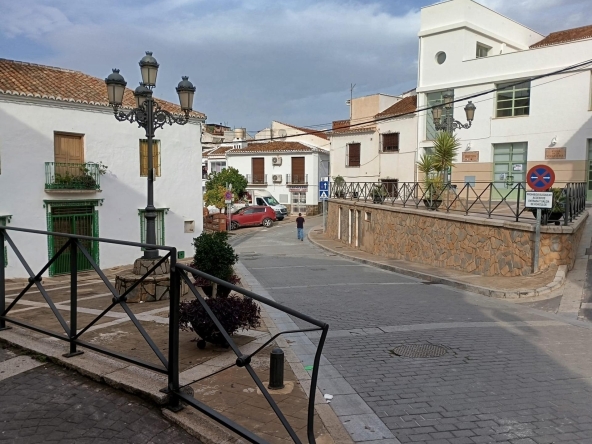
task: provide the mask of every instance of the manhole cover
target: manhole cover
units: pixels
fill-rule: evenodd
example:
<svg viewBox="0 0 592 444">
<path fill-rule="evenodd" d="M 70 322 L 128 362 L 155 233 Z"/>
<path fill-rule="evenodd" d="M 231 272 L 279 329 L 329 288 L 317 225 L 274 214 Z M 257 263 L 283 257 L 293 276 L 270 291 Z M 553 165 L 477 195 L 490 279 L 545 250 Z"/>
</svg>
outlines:
<svg viewBox="0 0 592 444">
<path fill-rule="evenodd" d="M 438 345 L 428 344 L 414 344 L 410 345 L 404 345 L 397 347 L 390 352 L 397 356 L 403 357 L 416 358 L 424 358 L 439 357 L 447 353 L 447 348 Z"/>
</svg>

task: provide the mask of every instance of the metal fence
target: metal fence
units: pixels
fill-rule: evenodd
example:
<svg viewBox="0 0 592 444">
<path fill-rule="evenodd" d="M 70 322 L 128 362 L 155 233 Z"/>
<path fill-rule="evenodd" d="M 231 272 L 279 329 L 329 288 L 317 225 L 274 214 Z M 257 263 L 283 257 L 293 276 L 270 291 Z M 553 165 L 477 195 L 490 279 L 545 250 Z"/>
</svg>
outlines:
<svg viewBox="0 0 592 444">
<path fill-rule="evenodd" d="M 258 174 L 254 175 L 252 174 L 248 174 L 246 175 L 247 183 L 250 185 L 267 185 L 267 174 Z"/>
<path fill-rule="evenodd" d="M 484 216 L 488 218 L 495 217 L 532 222 L 535 218 L 525 203 L 526 192 L 531 190 L 527 183 L 487 182 L 457 183 L 452 181 L 439 186 L 415 182 L 382 181 L 378 182 L 331 182 L 330 198 L 369 202 L 394 206 L 421 208 L 428 210 L 469 215 Z M 583 182 L 571 182 L 567 183 L 556 183 L 550 191 L 554 191 L 554 207 L 552 211 L 556 217 L 551 216 L 551 210 L 545 211 L 544 221 L 556 219 L 556 223 L 567 225 L 585 210 L 587 191 L 587 184 Z"/>
<path fill-rule="evenodd" d="M 182 280 L 186 283 L 190 291 L 202 306 L 236 355 L 235 366 L 245 368 L 294 442 L 298 444 L 302 442 L 250 364 L 252 358 L 281 335 L 285 334 L 320 331 L 321 335 L 315 356 L 308 402 L 307 435 L 309 443 L 316 443 L 314 435 L 314 411 L 316 388 L 322 351 L 329 327 L 326 323 L 317 320 L 249 291 L 177 262 L 177 249 L 172 247 L 77 235 L 12 227 L 0 226 L 0 265 L 5 261 L 5 242 L 10 247 L 29 275 L 28 283 L 10 303 L 6 305 L 5 269 L 0 266 L 0 330 L 7 329 L 7 322 L 65 341 L 69 343 L 69 353 L 63 356 L 69 357 L 81 354 L 77 347 L 80 346 L 139 366 L 166 375 L 168 379 L 167 387 L 164 391 L 170 395 L 168 408 L 176 412 L 182 408 L 181 401 L 193 407 L 252 443 L 265 443 L 265 440 L 183 391 L 179 381 L 179 310 Z M 251 354 L 244 355 L 216 317 L 193 284 L 195 277 L 201 277 L 263 304 L 274 308 L 311 324 L 312 328 L 285 331 L 275 335 Z M 170 261 L 170 309 L 168 344 L 168 358 L 158 347 L 133 313 L 126 301 L 129 294 L 135 288 L 166 260 Z M 157 248 L 167 253 L 148 272 L 122 294 L 118 292 L 97 264 L 86 245 L 94 242 L 144 248 Z M 159 365 L 83 340 L 81 337 L 104 316 L 117 306 L 122 308 L 159 360 Z M 78 255 L 83 256 L 96 272 L 113 296 L 112 303 L 80 330 L 77 323 L 78 280 Z M 63 253 L 68 253 L 70 266 L 70 324 L 59 311 L 43 286 L 41 277 Z M 33 271 L 11 237 L 10 232 L 27 233 L 33 235 L 52 236 L 64 239 L 63 245 L 37 273 Z M 53 331 L 36 325 L 32 322 L 10 317 L 10 312 L 20 300 L 35 285 L 64 331 Z M 201 378 L 184 386 L 206 379 Z"/>
<path fill-rule="evenodd" d="M 300 175 L 298 175 L 286 174 L 286 184 L 308 184 L 308 174 Z"/>
<path fill-rule="evenodd" d="M 81 164 L 67 163 L 45 162 L 45 190 L 100 190 L 100 169 L 99 164 L 93 163 L 83 163 Z"/>
</svg>

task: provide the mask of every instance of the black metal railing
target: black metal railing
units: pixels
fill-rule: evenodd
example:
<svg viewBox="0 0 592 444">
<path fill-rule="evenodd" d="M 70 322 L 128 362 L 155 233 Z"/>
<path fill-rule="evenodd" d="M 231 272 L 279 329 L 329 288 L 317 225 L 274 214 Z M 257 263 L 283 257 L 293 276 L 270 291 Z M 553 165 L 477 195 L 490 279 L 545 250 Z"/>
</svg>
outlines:
<svg viewBox="0 0 592 444">
<path fill-rule="evenodd" d="M 251 174 L 247 174 L 246 176 L 247 182 L 249 185 L 267 185 L 267 174 L 259 174 L 255 175 Z"/>
<path fill-rule="evenodd" d="M 45 190 L 100 190 L 100 180 L 101 172 L 100 165 L 96 163 L 84 163 L 80 164 L 74 163 L 67 163 L 45 162 Z"/>
<path fill-rule="evenodd" d="M 286 184 L 308 184 L 308 174 L 300 175 L 298 175 L 286 174 Z"/>
<path fill-rule="evenodd" d="M 524 182 L 482 182 L 462 183 L 450 182 L 438 185 L 415 182 L 331 182 L 330 198 L 360 201 L 406 207 L 423 208 L 429 210 L 461 213 L 467 215 L 507 218 L 517 221 L 532 221 L 536 218 L 525 204 L 526 192 L 532 189 Z M 554 194 L 554 210 L 559 208 L 561 215 L 559 222 L 566 226 L 585 210 L 587 191 L 587 184 L 582 182 L 555 183 L 551 190 Z"/>
<path fill-rule="evenodd" d="M 162 390 L 170 395 L 168 407 L 174 411 L 180 410 L 182 401 L 210 417 L 252 443 L 266 443 L 264 439 L 198 400 L 182 391 L 183 387 L 205 379 L 201 378 L 181 386 L 179 382 L 179 310 L 182 280 L 186 284 L 193 295 L 200 303 L 236 355 L 236 362 L 231 366 L 244 367 L 268 402 L 293 441 L 298 444 L 302 442 L 250 364 L 252 358 L 281 335 L 314 331 L 321 331 L 320 338 L 314 360 L 308 406 L 307 436 L 309 443 L 316 443 L 314 435 L 314 410 L 316 390 L 322 351 L 329 328 L 327 324 L 247 290 L 177 262 L 177 250 L 173 247 L 69 234 L 12 227 L 0 226 L 0 264 L 4 263 L 6 242 L 25 269 L 29 276 L 28 283 L 10 303 L 6 305 L 5 269 L 0 266 L 0 330 L 7 329 L 7 322 L 68 342 L 70 351 L 63 356 L 70 357 L 84 353 L 76 348 L 80 346 L 168 376 L 167 388 Z M 194 285 L 192 277 L 200 277 L 239 293 L 260 303 L 279 310 L 313 325 L 314 327 L 280 332 L 272 337 L 255 351 L 247 355 L 243 354 L 209 307 Z M 167 259 L 170 263 L 170 287 L 168 356 L 166 357 L 143 327 L 126 302 L 128 295 Z M 122 294 L 118 292 L 97 264 L 85 246 L 88 241 L 142 248 L 157 248 L 167 253 L 158 262 Z M 156 364 L 80 339 L 84 334 L 104 316 L 117 306 L 122 308 L 161 363 Z M 113 296 L 110 305 L 84 327 L 79 330 L 77 319 L 78 254 L 82 254 L 91 265 Z M 70 323 L 66 321 L 48 294 L 42 283 L 41 277 L 63 252 L 70 254 Z M 33 271 L 13 240 L 9 232 L 15 232 L 67 238 L 64 244 L 38 272 Z M 32 286 L 35 286 L 57 319 L 63 330 L 58 332 L 36 325 L 32 322 L 9 317 L 10 312 Z"/>
</svg>

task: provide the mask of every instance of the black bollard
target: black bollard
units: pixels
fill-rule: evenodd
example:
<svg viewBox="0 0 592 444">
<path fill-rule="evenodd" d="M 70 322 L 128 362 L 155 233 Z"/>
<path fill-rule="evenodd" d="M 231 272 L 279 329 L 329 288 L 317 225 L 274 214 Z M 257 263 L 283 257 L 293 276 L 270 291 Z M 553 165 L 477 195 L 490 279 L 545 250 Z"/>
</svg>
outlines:
<svg viewBox="0 0 592 444">
<path fill-rule="evenodd" d="M 274 389 L 284 389 L 284 351 L 280 348 L 274 348 L 270 354 L 270 376 L 268 388 L 273 390 Z"/>
</svg>

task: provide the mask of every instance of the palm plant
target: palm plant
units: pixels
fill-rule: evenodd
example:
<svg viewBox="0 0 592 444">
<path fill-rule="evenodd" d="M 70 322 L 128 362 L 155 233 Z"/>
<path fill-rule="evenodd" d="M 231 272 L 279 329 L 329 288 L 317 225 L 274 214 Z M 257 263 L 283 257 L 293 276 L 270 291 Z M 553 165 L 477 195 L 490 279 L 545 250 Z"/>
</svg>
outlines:
<svg viewBox="0 0 592 444">
<path fill-rule="evenodd" d="M 450 133 L 445 131 L 440 131 L 434 141 L 433 152 L 429 154 L 425 153 L 421 156 L 417 164 L 419 172 L 424 173 L 424 183 L 426 187 L 426 196 L 427 200 L 431 201 L 440 197 L 445 186 L 447 171 L 454 166 L 453 162 L 460 148 L 460 143 L 457 137 Z"/>
</svg>

